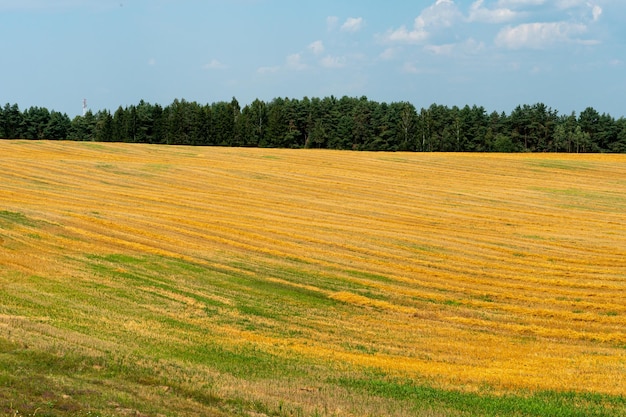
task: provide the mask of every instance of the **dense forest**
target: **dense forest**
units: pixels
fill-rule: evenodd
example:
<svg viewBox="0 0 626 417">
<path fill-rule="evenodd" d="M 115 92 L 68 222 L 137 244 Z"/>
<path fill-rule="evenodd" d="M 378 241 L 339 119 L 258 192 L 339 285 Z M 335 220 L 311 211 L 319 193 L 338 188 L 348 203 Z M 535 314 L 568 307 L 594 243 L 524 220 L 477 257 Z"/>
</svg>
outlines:
<svg viewBox="0 0 626 417">
<path fill-rule="evenodd" d="M 257 100 L 242 108 L 236 99 L 204 105 L 177 99 L 165 107 L 143 101 L 124 108 L 120 107 L 112 114 L 107 110 L 86 113 L 71 119 L 65 114 L 35 106 L 21 112 L 17 104 L 6 104 L 0 111 L 0 138 L 6 138 L 151 143 L 160 144 L 339 149 L 383 151 L 556 152 L 626 152 L 626 119 L 603 114 L 590 107 L 579 114 L 562 115 L 542 103 L 518 106 L 509 114 L 487 111 L 480 106 L 450 107 L 435 104 L 418 110 L 409 102 L 380 103 L 366 98 L 332 97 L 299 99 L 277 98 L 269 102 Z"/>
</svg>

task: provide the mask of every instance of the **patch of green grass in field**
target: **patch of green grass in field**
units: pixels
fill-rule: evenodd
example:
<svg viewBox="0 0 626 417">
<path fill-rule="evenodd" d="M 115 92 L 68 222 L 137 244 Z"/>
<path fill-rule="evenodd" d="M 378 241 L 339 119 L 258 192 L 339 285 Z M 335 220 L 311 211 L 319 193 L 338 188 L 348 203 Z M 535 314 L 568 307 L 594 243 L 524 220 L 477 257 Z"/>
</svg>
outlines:
<svg viewBox="0 0 626 417">
<path fill-rule="evenodd" d="M 441 409 L 461 412 L 465 415 L 476 416 L 539 416 L 560 417 L 623 416 L 626 411 L 626 397 L 614 397 L 595 394 L 583 394 L 567 392 L 542 392 L 525 395 L 521 394 L 499 396 L 488 393 L 467 393 L 439 389 L 424 385 L 417 385 L 409 381 L 389 380 L 375 377 L 366 379 L 345 377 L 332 381 L 340 386 L 364 392 L 368 394 L 396 400 L 409 400 L 415 404 L 415 411 L 431 408 L 436 410 Z"/>
<path fill-rule="evenodd" d="M 162 163 L 161 164 L 157 163 L 151 163 L 153 164 L 148 164 L 144 165 L 144 170 L 150 172 L 159 172 L 157 173 L 165 172 L 169 171 L 171 169 L 171 165 Z"/>
<path fill-rule="evenodd" d="M 605 211 L 615 212 L 616 211 L 621 212 L 626 209 L 626 198 L 621 194 L 603 191 L 589 191 L 572 188 L 559 189 L 540 187 L 532 187 L 531 189 L 535 191 L 539 191 L 550 194 L 563 200 L 563 203 L 557 206 L 567 209 Z"/>
<path fill-rule="evenodd" d="M 105 256 L 93 255 L 88 256 L 88 268 L 98 275 L 119 280 L 123 285 L 117 288 L 103 287 L 102 290 L 110 295 L 115 295 L 121 298 L 125 298 L 134 303 L 144 302 L 148 304 L 159 300 L 163 302 L 171 301 L 167 296 L 154 292 L 150 292 L 150 288 L 157 290 L 163 290 L 171 294 L 190 298 L 202 304 L 207 308 L 224 306 L 224 304 L 190 289 L 188 285 L 199 286 L 216 275 L 213 271 L 191 263 L 169 258 L 153 257 L 139 258 L 126 255 L 113 254 Z M 176 280 L 187 281 L 187 285 L 182 287 Z M 213 285 L 220 283 L 218 279 L 212 280 Z M 145 289 L 138 290 L 139 285 Z"/>
<path fill-rule="evenodd" d="M 571 170 L 573 171 L 578 170 L 587 170 L 592 167 L 591 163 L 587 162 L 578 161 L 550 160 L 547 159 L 543 160 L 531 160 L 526 163 L 532 167 L 547 168 L 552 169 Z"/>
<path fill-rule="evenodd" d="M 267 280 L 261 276 L 283 275 L 281 271 L 266 275 L 239 273 L 235 270 L 228 273 L 213 268 L 180 260 L 161 257 L 138 258 L 125 255 L 92 255 L 88 257 L 87 267 L 93 273 L 104 278 L 117 280 L 121 284 L 114 288 L 108 287 L 100 289 L 103 293 L 121 300 L 129 300 L 135 305 L 151 305 L 166 306 L 173 301 L 168 294 L 185 297 L 192 299 L 203 306 L 204 314 L 214 317 L 220 308 L 230 311 L 239 310 L 245 319 L 234 321 L 231 315 L 215 317 L 221 322 L 239 325 L 244 328 L 251 329 L 258 325 L 253 318 L 258 317 L 272 320 L 275 328 L 272 333 L 279 331 L 281 322 L 288 321 L 289 317 L 304 315 L 303 311 L 312 308 L 321 308 L 336 304 L 335 300 L 328 298 L 325 294 L 286 283 Z M 230 300 L 232 305 L 227 305 L 210 295 L 223 296 Z M 168 326 L 176 327 L 176 323 L 170 322 Z M 167 293 L 158 293 L 160 289 Z M 179 326 L 186 327 L 182 322 Z M 174 320 L 170 318 L 161 320 Z"/>
<path fill-rule="evenodd" d="M 109 262 L 114 263 L 125 264 L 129 264 L 133 265 L 145 263 L 143 259 L 122 254 L 111 254 L 107 255 L 85 255 L 89 259 L 100 260 Z"/>
<path fill-rule="evenodd" d="M 111 147 L 108 147 L 102 144 L 95 143 L 91 142 L 82 142 L 80 145 L 84 147 L 96 150 L 107 150 L 105 151 L 110 152 L 112 151 Z"/>
<path fill-rule="evenodd" d="M 46 415 L 50 416 L 77 415 L 81 411 L 87 409 L 87 404 L 91 408 L 102 408 L 105 404 L 99 390 L 89 382 L 80 382 L 82 378 L 94 378 L 92 364 L 85 359 L 67 352 L 62 355 L 38 351 L 4 339 L 0 339 L 0 415 L 23 416 Z"/>
<path fill-rule="evenodd" d="M 545 192 L 570 198 L 578 198 L 605 203 L 615 203 L 622 204 L 626 202 L 626 200 L 622 194 L 614 194 L 606 192 L 600 192 L 596 191 L 594 192 L 571 188 L 559 189 L 539 187 L 532 187 L 533 190 Z"/>
<path fill-rule="evenodd" d="M 379 350 L 373 347 L 360 344 L 356 343 L 351 343 L 345 342 L 347 343 L 343 343 L 340 345 L 348 351 L 352 351 L 372 355 L 377 354 Z"/>
<path fill-rule="evenodd" d="M 516 235 L 521 237 L 522 238 L 536 240 L 546 240 L 545 238 L 539 235 L 522 235 L 516 234 Z"/>
<path fill-rule="evenodd" d="M 280 319 L 280 316 L 274 312 L 268 309 L 257 306 L 247 304 L 243 304 L 238 307 L 238 309 L 241 313 L 247 316 L 255 316 L 267 318 L 276 320 Z"/>
<path fill-rule="evenodd" d="M 137 257 L 121 254 L 111 254 L 107 255 L 87 255 L 88 263 L 88 267 L 95 272 L 103 275 L 124 278 L 137 283 L 155 285 L 170 283 L 173 280 L 167 275 L 174 275 L 182 272 L 189 273 L 189 272 L 198 273 L 207 272 L 204 268 L 172 259 L 155 257 Z"/>
<path fill-rule="evenodd" d="M 90 255 L 87 262 L 87 269 L 105 280 L 114 280 L 109 286 L 101 286 L 96 282 L 89 283 L 89 287 L 108 297 L 107 303 L 129 301 L 129 305 L 142 310 L 145 318 L 158 321 L 175 333 L 182 329 L 194 333 L 201 332 L 201 325 L 187 320 L 157 315 L 149 310 L 153 308 L 178 311 L 190 307 L 194 319 L 203 320 L 211 317 L 219 323 L 236 326 L 245 330 L 258 330 L 274 336 L 282 336 L 293 332 L 285 326 L 295 317 L 302 317 L 312 310 L 321 311 L 330 306 L 337 305 L 337 301 L 328 298 L 326 294 L 284 282 L 268 280 L 261 276 L 282 276 L 281 270 L 265 275 L 238 273 L 236 269 L 227 274 L 204 266 L 180 260 L 153 256 L 143 258 L 115 254 L 106 256 Z M 185 305 L 184 300 L 194 300 L 194 306 Z"/>
<path fill-rule="evenodd" d="M 222 346 L 209 342 L 204 344 L 198 344 L 180 349 L 174 349 L 172 354 L 175 358 L 210 367 L 219 372 L 248 380 L 265 379 L 272 378 L 280 380 L 286 377 L 305 376 L 306 363 L 302 358 L 289 359 L 272 354 L 260 349 L 257 345 L 249 343 L 233 347 Z"/>
<path fill-rule="evenodd" d="M 110 174 L 118 175 L 131 176 L 140 176 L 144 175 L 144 173 L 140 173 L 128 172 L 121 169 L 116 165 L 107 163 L 99 163 L 95 165 L 95 168 L 102 170 Z"/>
<path fill-rule="evenodd" d="M 442 253 L 446 251 L 442 248 L 437 247 L 428 245 L 420 244 L 408 244 L 407 247 L 421 252 L 432 253 Z"/>
<path fill-rule="evenodd" d="M 297 299 L 298 294 L 306 297 L 311 305 L 324 306 L 336 305 L 336 302 L 329 298 L 321 291 L 336 292 L 344 291 L 357 292 L 365 292 L 373 290 L 366 281 L 388 283 L 395 283 L 396 281 L 383 275 L 350 269 L 336 268 L 327 268 L 325 273 L 320 273 L 316 266 L 293 260 L 288 260 L 289 264 L 278 267 L 267 264 L 238 262 L 232 265 L 244 271 L 250 272 L 250 274 L 239 277 L 245 281 L 252 280 L 265 282 L 265 284 L 253 284 L 253 286 L 273 285 L 288 288 Z M 320 289 L 320 292 L 301 287 L 267 281 L 262 277 L 269 277 L 278 278 L 297 285 L 308 285 Z"/>
<path fill-rule="evenodd" d="M 229 281 L 230 284 L 236 284 L 241 291 L 247 291 L 246 295 L 263 301 L 263 303 L 267 303 L 272 300 L 289 300 L 292 304 L 299 303 L 314 306 L 332 305 L 337 304 L 332 300 L 328 299 L 325 295 L 308 289 L 294 286 L 284 283 L 271 281 L 244 275 L 233 275 Z"/>
<path fill-rule="evenodd" d="M 354 277 L 369 280 L 376 282 L 389 283 L 395 283 L 394 280 L 385 276 L 362 271 L 354 270 L 345 270 L 344 272 L 348 275 Z"/>
<path fill-rule="evenodd" d="M 387 161 L 399 163 L 415 163 L 415 162 L 407 158 L 397 157 L 389 157 L 387 156 L 383 157 L 377 158 L 382 161 Z"/>
<path fill-rule="evenodd" d="M 94 416 L 155 415 L 177 409 L 168 407 L 168 403 L 180 402 L 180 398 L 189 399 L 197 413 L 216 411 L 226 406 L 226 402 L 211 391 L 212 383 L 210 379 L 192 385 L 187 382 L 194 375 L 166 375 L 154 364 L 146 364 L 145 358 L 130 355 L 114 357 L 110 356 L 92 357 L 69 351 L 39 351 L 24 345 L 0 338 L 0 416 Z M 159 398 L 159 402 L 149 401 L 145 398 Z"/>
<path fill-rule="evenodd" d="M 494 300 L 492 296 L 488 294 L 485 294 L 480 296 L 474 297 L 477 299 L 481 301 L 488 302 L 494 302 Z"/>
<path fill-rule="evenodd" d="M 15 224 L 32 227 L 37 225 L 36 221 L 29 218 L 22 213 L 3 210 L 4 211 L 0 211 L 0 228 L 11 228 Z"/>
<path fill-rule="evenodd" d="M 325 294 L 296 285 L 304 285 L 310 284 L 322 289 L 327 289 L 338 285 L 335 279 L 312 272 L 306 273 L 302 270 L 289 267 L 274 268 L 270 266 L 259 264 L 247 264 L 239 262 L 232 265 L 247 273 L 237 274 L 231 273 L 228 278 L 229 284 L 244 289 L 253 290 L 251 294 L 262 296 L 266 295 L 272 299 L 280 298 L 307 305 L 320 307 L 336 305 L 335 301 L 328 298 Z M 267 280 L 263 277 L 270 277 L 282 279 L 286 283 Z M 288 284 L 293 282 L 296 286 Z"/>
<path fill-rule="evenodd" d="M 329 268 L 329 273 L 321 274 L 303 267 L 301 268 L 281 268 L 279 272 L 280 277 L 286 280 L 298 283 L 311 285 L 324 290 L 332 292 L 347 291 L 368 291 L 372 288 L 365 282 L 359 282 L 351 278 L 357 278 L 366 281 L 389 283 L 395 282 L 389 278 L 382 275 L 369 273 L 367 272 L 349 269 L 343 269 L 339 267 L 335 269 Z"/>
<path fill-rule="evenodd" d="M 160 286 L 156 278 L 149 274 L 140 274 L 136 272 L 130 272 L 120 267 L 96 263 L 90 265 L 90 269 L 95 273 L 102 276 L 106 276 L 112 278 L 122 279 L 137 284 Z"/>
<path fill-rule="evenodd" d="M 87 276 L 68 285 L 65 281 L 34 276 L 19 278 L 25 288 L 37 288 L 37 293 L 30 290 L 3 308 L 2 313 L 26 314 L 30 317 L 45 316 L 44 333 L 55 334 L 54 351 L 43 350 L 0 337 L 0 416 L 11 415 L 16 411 L 21 415 L 77 416 L 88 410 L 105 415 L 127 415 L 125 410 L 138 410 L 149 415 L 175 410 L 166 404 L 160 408 L 137 396 L 136 392 L 157 391 L 164 386 L 168 388 L 166 398 L 177 399 L 184 398 L 196 404 L 192 409 L 202 406 L 230 415 L 248 415 L 247 410 L 257 407 L 237 398 L 222 399 L 213 394 L 205 374 L 202 383 L 188 383 L 196 369 L 210 369 L 210 374 L 220 374 L 251 381 L 261 379 L 280 380 L 284 378 L 305 377 L 310 366 L 304 358 L 279 356 L 254 343 L 234 339 L 225 344 L 222 331 L 205 325 L 221 321 L 245 331 L 245 325 L 223 315 L 238 311 L 246 321 L 259 327 L 262 334 L 299 336 L 280 325 L 291 317 L 279 300 L 319 305 L 321 296 L 313 291 L 235 274 L 226 277 L 200 265 L 166 257 L 113 254 L 87 256 L 68 260 L 84 266 Z M 177 377 L 158 369 L 164 361 L 185 364 Z M 214 293 L 226 294 L 235 305 L 227 305 L 205 295 Z M 246 289 L 235 292 L 228 287 L 237 279 Z M 193 317 L 186 315 L 187 301 L 192 300 Z M 26 329 L 36 325 L 33 320 L 24 318 Z M 215 318 L 202 314 L 212 307 Z M 92 356 L 82 353 L 83 346 L 94 352 Z M 136 327 L 145 330 L 135 334 Z M 325 304 L 336 301 L 324 299 Z"/>
</svg>

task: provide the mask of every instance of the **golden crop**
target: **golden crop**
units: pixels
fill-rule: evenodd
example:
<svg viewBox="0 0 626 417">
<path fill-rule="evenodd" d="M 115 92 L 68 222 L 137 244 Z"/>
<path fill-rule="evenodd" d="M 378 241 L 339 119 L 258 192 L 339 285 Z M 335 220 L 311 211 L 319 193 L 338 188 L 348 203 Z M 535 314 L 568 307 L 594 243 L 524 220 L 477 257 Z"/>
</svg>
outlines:
<svg viewBox="0 0 626 417">
<path fill-rule="evenodd" d="M 229 346 L 250 346 L 287 358 L 301 357 L 339 367 L 374 368 L 403 377 L 426 379 L 443 386 L 475 391 L 488 384 L 497 391 L 547 389 L 624 394 L 626 386 L 626 155 L 364 153 L 335 151 L 173 147 L 145 145 L 50 142 L 0 141 L 0 210 L 7 218 L 19 213 L 26 217 L 0 229 L 0 292 L 17 297 L 14 305 L 0 306 L 0 333 L 8 332 L 15 317 L 46 327 L 50 339 L 54 328 L 63 327 L 54 318 L 55 303 L 68 303 L 76 308 L 77 321 L 105 329 L 123 322 L 118 331 L 190 345 L 202 341 L 199 334 L 166 332 L 157 315 L 204 327 L 212 339 Z M 98 314 L 100 308 L 53 290 L 53 286 L 92 285 L 93 291 L 128 290 L 116 277 L 95 276 L 79 263 L 86 255 L 176 258 L 223 277 L 220 285 L 192 280 L 180 274 L 168 277 L 179 285 L 175 291 L 146 282 L 136 287 L 137 301 L 129 300 L 127 310 Z M 330 303 L 318 306 L 284 298 L 280 306 L 265 298 L 263 287 L 305 292 Z M 247 315 L 235 306 L 259 306 L 272 314 Z M 218 303 L 217 316 L 207 317 L 201 299 Z M 234 276 L 250 279 L 260 289 L 246 292 Z M 20 307 L 20 302 L 44 304 L 48 310 Z M 122 276 L 129 267 L 121 262 L 114 271 Z"/>
</svg>

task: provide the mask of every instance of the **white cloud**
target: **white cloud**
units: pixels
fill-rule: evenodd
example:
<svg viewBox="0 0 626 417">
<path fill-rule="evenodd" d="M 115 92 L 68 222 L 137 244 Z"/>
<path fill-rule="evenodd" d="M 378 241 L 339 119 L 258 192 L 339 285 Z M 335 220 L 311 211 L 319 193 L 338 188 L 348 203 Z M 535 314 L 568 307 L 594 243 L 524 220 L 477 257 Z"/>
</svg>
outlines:
<svg viewBox="0 0 626 417">
<path fill-rule="evenodd" d="M 408 62 L 404 64 L 401 69 L 402 72 L 412 74 L 416 74 L 420 72 L 419 69 L 413 64 Z"/>
<path fill-rule="evenodd" d="M 594 1 L 582 0 L 557 0 L 557 7 L 562 10 L 566 10 L 578 8 L 586 16 L 590 9 L 590 11 L 594 22 L 598 21 L 603 13 L 603 8 Z"/>
<path fill-rule="evenodd" d="M 450 27 L 462 18 L 461 13 L 452 0 L 437 0 L 435 4 L 423 10 L 421 14 L 415 19 L 415 29 L 424 28 L 442 28 Z"/>
<path fill-rule="evenodd" d="M 404 26 L 394 30 L 390 30 L 384 35 L 379 38 L 386 42 L 411 43 L 420 43 L 428 39 L 432 30 L 450 27 L 463 19 L 462 14 L 452 0 L 437 0 L 434 4 L 423 10 L 420 15 L 415 18 L 414 22 L 413 29 L 409 30 Z"/>
<path fill-rule="evenodd" d="M 394 59 L 399 53 L 401 49 L 397 47 L 389 47 L 384 50 L 379 56 L 380 59 L 387 61 Z"/>
<path fill-rule="evenodd" d="M 484 0 L 476 0 L 470 7 L 468 19 L 471 22 L 501 23 L 515 19 L 519 14 L 519 13 L 505 7 L 490 9 L 483 7 Z"/>
<path fill-rule="evenodd" d="M 155 66 L 157 62 L 155 58 L 150 58 L 148 61 L 148 65 L 151 66 Z"/>
<path fill-rule="evenodd" d="M 496 3 L 498 7 L 510 7 L 517 8 L 531 6 L 543 5 L 546 0 L 500 0 Z"/>
<path fill-rule="evenodd" d="M 410 43 L 408 44 L 420 43 L 424 41 L 429 37 L 429 33 L 423 29 L 415 29 L 410 31 L 404 26 L 401 27 L 392 31 L 393 30 L 388 31 L 382 38 L 385 42 Z"/>
<path fill-rule="evenodd" d="M 523 24 L 512 27 L 507 27 L 501 30 L 496 37 L 495 42 L 497 46 L 513 49 L 531 48 L 532 49 L 542 49 L 558 43 L 578 41 L 575 37 L 586 32 L 587 28 L 585 25 L 577 23 L 561 22 L 550 22 L 548 23 L 533 23 Z"/>
<path fill-rule="evenodd" d="M 470 38 L 465 41 L 459 43 L 455 43 L 436 45 L 428 45 L 423 48 L 432 54 L 439 55 L 451 56 L 456 55 L 470 55 L 477 54 L 486 48 L 483 42 L 479 42 L 471 38 Z"/>
<path fill-rule="evenodd" d="M 308 47 L 315 55 L 318 55 L 324 52 L 325 48 L 322 41 L 318 40 L 311 43 Z"/>
<path fill-rule="evenodd" d="M 592 8 L 592 12 L 593 20 L 594 22 L 598 21 L 602 14 L 603 13 L 603 9 L 599 6 L 597 5 L 593 5 Z"/>
<path fill-rule="evenodd" d="M 205 64 L 202 68 L 206 70 L 219 70 L 228 68 L 226 65 L 216 59 L 212 59 L 209 63 Z"/>
<path fill-rule="evenodd" d="M 330 32 L 331 31 L 337 28 L 339 22 L 339 18 L 336 16 L 328 16 L 326 19 L 327 28 Z"/>
<path fill-rule="evenodd" d="M 472 38 L 470 38 L 461 44 L 462 49 L 465 53 L 470 54 L 475 54 L 480 52 L 484 50 L 485 46 L 484 42 L 480 41 L 480 42 Z"/>
<path fill-rule="evenodd" d="M 364 21 L 362 17 L 355 18 L 349 17 L 343 24 L 341 27 L 341 31 L 348 32 L 356 32 L 363 28 L 364 22 Z"/>
<path fill-rule="evenodd" d="M 335 57 L 328 55 L 321 59 L 320 62 L 321 66 L 325 68 L 342 68 L 346 66 L 346 61 L 347 61 L 345 57 Z"/>
<path fill-rule="evenodd" d="M 302 62 L 302 57 L 300 53 L 297 53 L 287 56 L 286 61 L 287 68 L 300 71 L 301 70 L 303 70 L 307 68 L 306 64 Z"/>
<path fill-rule="evenodd" d="M 427 45 L 424 49 L 429 52 L 436 55 L 452 55 L 453 52 L 455 48 L 455 44 L 445 44 L 443 45 Z"/>
</svg>

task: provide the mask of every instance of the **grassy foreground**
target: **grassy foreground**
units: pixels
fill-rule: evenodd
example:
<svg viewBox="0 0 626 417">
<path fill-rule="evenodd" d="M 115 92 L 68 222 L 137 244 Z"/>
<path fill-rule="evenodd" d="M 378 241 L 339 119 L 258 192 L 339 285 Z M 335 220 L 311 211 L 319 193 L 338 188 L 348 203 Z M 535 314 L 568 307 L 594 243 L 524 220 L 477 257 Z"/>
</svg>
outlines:
<svg viewBox="0 0 626 417">
<path fill-rule="evenodd" d="M 0 141 L 0 416 L 368 416 L 585 416 L 626 415 L 626 155 L 510 155 L 367 153 L 330 151 L 174 147 L 121 144 Z"/>
</svg>

